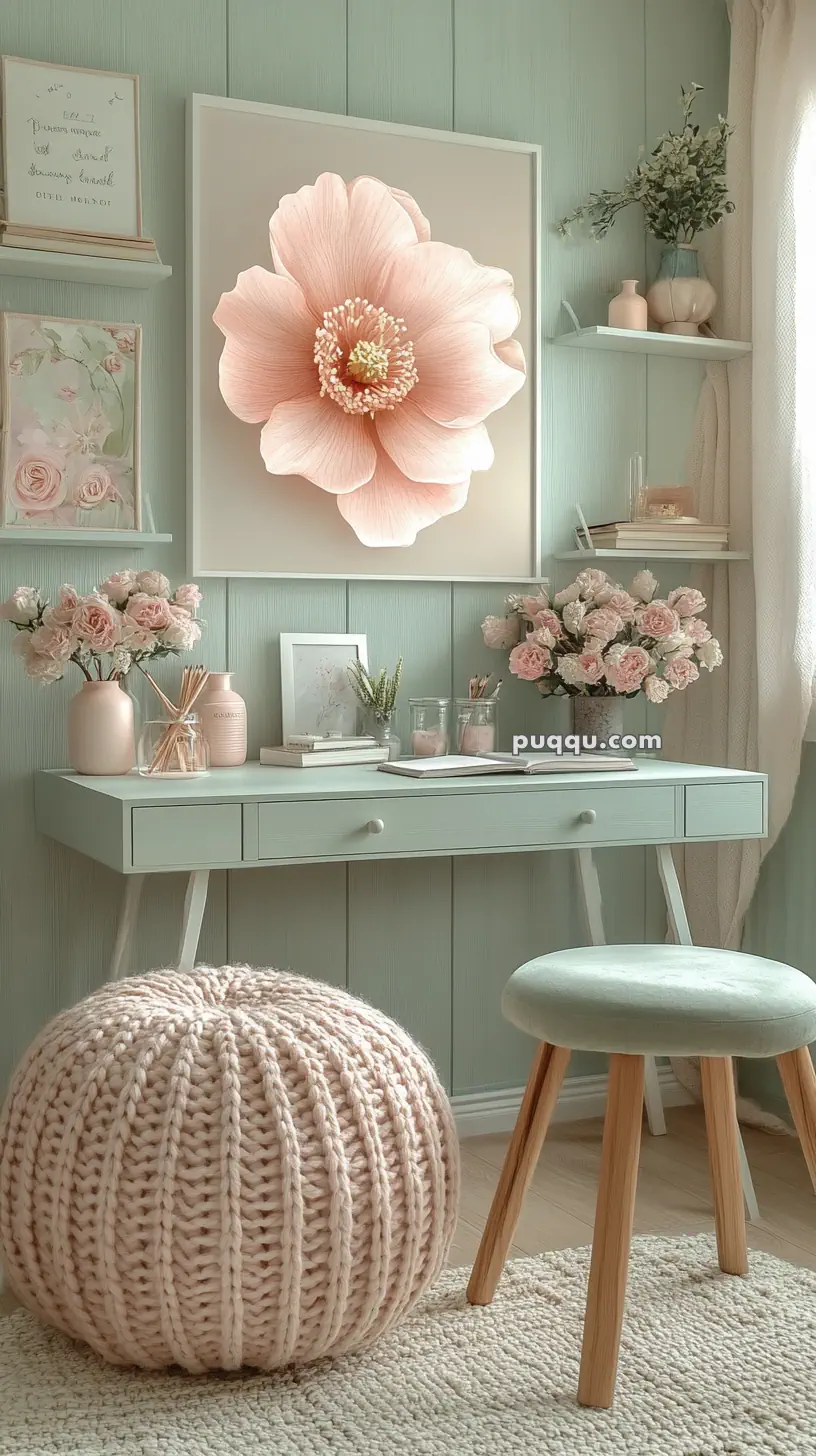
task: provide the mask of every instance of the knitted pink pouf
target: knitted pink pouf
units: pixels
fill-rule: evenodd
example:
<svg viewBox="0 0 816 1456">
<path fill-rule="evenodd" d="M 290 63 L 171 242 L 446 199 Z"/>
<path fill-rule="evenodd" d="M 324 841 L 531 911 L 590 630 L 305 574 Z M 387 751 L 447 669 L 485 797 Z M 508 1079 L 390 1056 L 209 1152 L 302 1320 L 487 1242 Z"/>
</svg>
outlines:
<svg viewBox="0 0 816 1456">
<path fill-rule="evenodd" d="M 109 1361 L 155 1368 L 177 1364 L 193 1372 L 246 1365 L 268 1369 L 368 1345 L 403 1316 L 443 1266 L 458 1211 L 458 1151 L 450 1106 L 428 1058 L 397 1023 L 339 989 L 279 971 L 225 967 L 149 974 L 108 985 L 49 1023 L 15 1073 L 0 1123 L 0 1255 L 16 1296 L 43 1319 L 87 1343 Z"/>
</svg>

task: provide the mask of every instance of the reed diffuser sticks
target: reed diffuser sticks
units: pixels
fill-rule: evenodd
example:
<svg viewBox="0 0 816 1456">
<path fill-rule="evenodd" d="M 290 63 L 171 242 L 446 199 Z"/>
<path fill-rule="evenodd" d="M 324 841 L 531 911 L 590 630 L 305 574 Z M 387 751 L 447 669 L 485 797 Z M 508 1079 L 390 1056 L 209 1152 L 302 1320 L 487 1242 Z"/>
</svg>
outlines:
<svg viewBox="0 0 816 1456">
<path fill-rule="evenodd" d="M 146 773 L 160 775 L 201 773 L 207 769 L 206 746 L 202 735 L 199 731 L 190 732 L 191 726 L 187 720 L 209 677 L 209 672 L 202 664 L 183 669 L 178 705 L 172 702 L 149 673 L 142 669 L 144 675 L 159 697 L 171 720 L 159 739 Z"/>
</svg>

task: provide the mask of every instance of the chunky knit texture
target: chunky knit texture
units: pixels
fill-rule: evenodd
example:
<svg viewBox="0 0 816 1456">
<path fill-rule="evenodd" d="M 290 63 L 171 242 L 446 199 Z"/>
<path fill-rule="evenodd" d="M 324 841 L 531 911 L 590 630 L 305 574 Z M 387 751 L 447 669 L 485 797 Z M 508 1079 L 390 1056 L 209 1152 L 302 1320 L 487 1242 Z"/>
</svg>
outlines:
<svg viewBox="0 0 816 1456">
<path fill-rule="evenodd" d="M 249 1365 L 267 1369 L 369 1345 L 411 1308 L 444 1263 L 456 1221 L 459 1174 L 456 1136 L 450 1106 L 429 1060 L 403 1029 L 381 1013 L 334 987 L 278 971 L 226 967 L 153 973 L 106 986 L 48 1024 L 17 1070 L 0 1121 L 0 1254 L 16 1296 L 31 1310 L 113 1362 L 157 1368 L 177 1363 L 192 1372 Z"/>
</svg>

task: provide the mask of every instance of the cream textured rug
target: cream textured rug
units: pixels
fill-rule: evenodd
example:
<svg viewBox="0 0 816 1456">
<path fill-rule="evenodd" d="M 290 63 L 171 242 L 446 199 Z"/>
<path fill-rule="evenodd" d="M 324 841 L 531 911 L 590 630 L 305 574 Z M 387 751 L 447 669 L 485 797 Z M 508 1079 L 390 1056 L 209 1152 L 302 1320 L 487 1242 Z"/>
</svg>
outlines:
<svg viewBox="0 0 816 1456">
<path fill-rule="evenodd" d="M 106 1367 L 90 1352 L 41 1327 L 24 1311 L 0 1323 L 0 1456 L 282 1456 L 395 1456 L 682 1456 L 812 1456 L 816 1451 L 816 1274 L 761 1254 L 752 1255 L 749 1280 L 719 1275 L 712 1240 L 705 1236 L 678 1240 L 640 1239 L 634 1243 L 616 1403 L 612 1413 L 583 1410 L 574 1401 L 589 1250 L 570 1250 L 508 1263 L 493 1307 L 473 1309 L 464 1300 L 467 1269 L 447 1272 L 404 1325 L 370 1351 L 280 1375 L 200 1376 L 132 1372 Z"/>
</svg>

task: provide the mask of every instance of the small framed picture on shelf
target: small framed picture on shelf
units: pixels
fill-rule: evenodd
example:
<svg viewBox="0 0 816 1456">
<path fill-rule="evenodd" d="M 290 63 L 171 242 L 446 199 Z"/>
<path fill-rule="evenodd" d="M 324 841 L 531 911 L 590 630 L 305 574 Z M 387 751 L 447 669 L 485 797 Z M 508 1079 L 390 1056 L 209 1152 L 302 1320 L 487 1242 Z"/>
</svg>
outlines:
<svg viewBox="0 0 816 1456">
<path fill-rule="evenodd" d="M 0 412 L 2 416 L 2 450 L 0 454 L 1 525 L 22 530 L 142 530 L 139 454 L 141 328 L 133 323 L 103 323 L 5 312 L 0 329 Z"/>
<path fill-rule="evenodd" d="M 139 87 L 136 75 L 79 68 L 9 56 L 2 56 L 2 128 L 5 199 L 4 223 L 13 229 L 118 238 L 142 237 L 139 141 Z"/>
<path fill-rule="evenodd" d="M 349 665 L 355 661 L 368 668 L 366 635 L 314 633 L 280 633 L 282 708 L 282 741 L 285 745 L 293 734 L 303 735 L 353 737 L 357 732 L 359 704 L 348 674 Z"/>
</svg>

